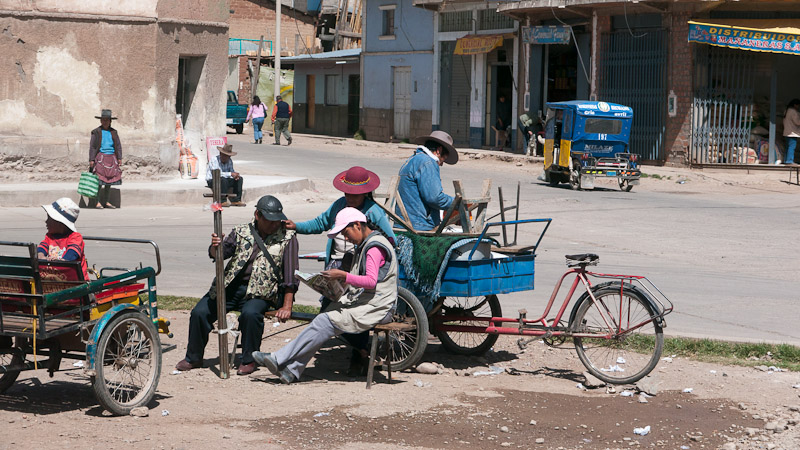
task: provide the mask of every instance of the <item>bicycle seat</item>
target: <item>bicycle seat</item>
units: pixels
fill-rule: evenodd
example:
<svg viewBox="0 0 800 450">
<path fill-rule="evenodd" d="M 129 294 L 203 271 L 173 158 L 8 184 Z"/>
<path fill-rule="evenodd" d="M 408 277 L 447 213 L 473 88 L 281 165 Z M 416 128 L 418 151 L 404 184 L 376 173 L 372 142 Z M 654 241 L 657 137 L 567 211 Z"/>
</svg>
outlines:
<svg viewBox="0 0 800 450">
<path fill-rule="evenodd" d="M 566 255 L 566 265 L 569 267 L 574 267 L 590 265 L 597 265 L 599 261 L 599 256 L 595 254 L 589 253 L 585 253 L 587 254 Z"/>
</svg>

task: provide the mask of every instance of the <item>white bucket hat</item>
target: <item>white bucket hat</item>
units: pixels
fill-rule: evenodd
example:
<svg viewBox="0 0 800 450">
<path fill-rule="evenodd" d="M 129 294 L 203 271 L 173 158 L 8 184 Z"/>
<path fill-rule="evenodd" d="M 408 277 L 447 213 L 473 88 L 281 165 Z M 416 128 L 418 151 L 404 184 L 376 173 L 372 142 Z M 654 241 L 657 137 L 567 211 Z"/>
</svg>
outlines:
<svg viewBox="0 0 800 450">
<path fill-rule="evenodd" d="M 61 198 L 49 205 L 42 205 L 49 217 L 65 225 L 74 232 L 77 231 L 75 226 L 80 210 L 79 206 L 72 200 L 65 197 L 66 198 Z"/>
</svg>

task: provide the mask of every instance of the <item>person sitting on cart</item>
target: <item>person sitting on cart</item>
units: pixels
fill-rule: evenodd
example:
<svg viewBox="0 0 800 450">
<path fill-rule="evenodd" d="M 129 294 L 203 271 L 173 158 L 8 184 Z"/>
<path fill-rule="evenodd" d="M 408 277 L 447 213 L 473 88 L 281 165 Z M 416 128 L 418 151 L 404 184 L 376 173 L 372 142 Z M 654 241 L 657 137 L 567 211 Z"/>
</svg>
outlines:
<svg viewBox="0 0 800 450">
<path fill-rule="evenodd" d="M 327 210 L 314 219 L 296 223 L 290 220 L 286 220 L 286 229 L 295 230 L 299 234 L 320 234 L 329 230 L 334 226 L 337 214 L 346 207 L 355 208 L 364 214 L 369 222 L 376 225 L 393 245 L 395 236 L 385 211 L 372 199 L 372 194 L 381 183 L 378 175 L 362 167 L 355 166 L 333 177 L 333 186 L 345 195 L 333 202 Z M 325 270 L 340 269 L 346 272 L 351 269 L 354 245 L 346 240 L 341 233 L 328 240 L 326 251 Z M 362 363 L 362 356 L 367 350 L 368 337 L 369 333 L 366 331 L 358 334 L 345 333 L 342 337 L 353 346 L 348 376 L 364 375 L 367 369 Z M 322 310 L 325 310 L 332 300 L 321 297 Z"/>
<path fill-rule="evenodd" d="M 66 197 L 59 199 L 48 205 L 42 205 L 48 216 L 45 223 L 47 231 L 44 240 L 37 246 L 37 254 L 40 259 L 64 261 L 80 261 L 84 281 L 89 281 L 84 249 L 84 241 L 82 235 L 78 233 L 75 226 L 80 210 L 79 206 L 72 200 Z"/>
<path fill-rule="evenodd" d="M 230 259 L 225 269 L 224 277 L 226 304 L 226 311 L 240 311 L 239 329 L 242 334 L 242 359 L 237 371 L 237 375 L 248 375 L 256 369 L 251 353 L 259 350 L 264 327 L 264 315 L 266 311 L 278 309 L 276 317 L 283 321 L 290 318 L 295 295 L 298 285 L 293 273 L 299 266 L 297 238 L 294 231 L 284 229 L 283 222 L 287 220 L 280 201 L 271 195 L 265 195 L 258 201 L 252 222 L 237 226 L 226 236 L 212 235 L 208 254 L 213 260 L 218 246 L 223 245 L 223 259 Z M 214 323 L 217 319 L 216 292 L 216 277 L 208 291 L 191 311 L 186 357 L 175 366 L 178 371 L 186 371 L 202 366 L 204 350 Z M 265 257 L 264 248 L 268 253 Z"/>
<path fill-rule="evenodd" d="M 385 236 L 368 225 L 368 218 L 359 210 L 349 207 L 341 210 L 336 216 L 335 225 L 327 235 L 332 239 L 341 233 L 344 238 L 356 246 L 353 265 L 349 273 L 338 269 L 331 269 L 323 272 L 324 276 L 347 283 L 345 294 L 320 314 L 292 341 L 274 353 L 253 352 L 252 358 L 260 365 L 266 367 L 286 385 L 299 380 L 306 366 L 322 345 L 335 335 L 366 332 L 378 324 L 390 321 L 393 306 L 397 298 L 397 279 L 398 269 L 397 258 L 392 245 Z M 364 351 L 361 358 L 367 358 Z"/>
<path fill-rule="evenodd" d="M 398 193 L 405 207 L 411 225 L 415 231 L 428 231 L 434 229 L 441 221 L 439 211 L 448 209 L 454 199 L 443 192 L 441 183 L 440 168 L 444 163 L 452 165 L 458 161 L 458 154 L 453 145 L 453 139 L 449 134 L 443 131 L 437 130 L 426 136 L 422 136 L 415 139 L 413 143 L 420 144 L 411 158 L 406 161 L 399 171 Z M 403 216 L 398 205 L 396 209 L 397 214 Z"/>
</svg>

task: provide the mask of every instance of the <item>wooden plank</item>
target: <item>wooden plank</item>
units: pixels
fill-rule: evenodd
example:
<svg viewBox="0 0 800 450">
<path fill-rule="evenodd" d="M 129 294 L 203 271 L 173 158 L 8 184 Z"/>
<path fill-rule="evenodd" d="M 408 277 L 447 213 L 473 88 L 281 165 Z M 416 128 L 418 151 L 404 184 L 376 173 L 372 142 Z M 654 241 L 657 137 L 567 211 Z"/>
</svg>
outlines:
<svg viewBox="0 0 800 450">
<path fill-rule="evenodd" d="M 444 229 L 448 224 L 455 209 L 459 207 L 461 203 L 461 196 L 457 193 L 454 199 L 451 204 L 446 211 L 443 219 L 440 223 L 435 232 L 434 235 L 438 235 L 442 233 Z"/>
<path fill-rule="evenodd" d="M 375 203 L 382 209 L 383 209 L 386 214 L 396 222 L 399 223 L 408 230 L 412 232 L 417 233 L 417 231 L 413 229 L 411 225 L 402 218 L 398 216 L 392 211 L 391 211 L 384 206 L 379 203 Z"/>
<path fill-rule="evenodd" d="M 500 207 L 501 222 L 505 222 L 505 212 L 503 196 L 502 190 L 502 186 L 498 186 L 498 195 Z M 507 235 L 506 225 L 502 225 L 503 247 L 508 246 Z"/>
<path fill-rule="evenodd" d="M 216 297 L 218 330 L 223 330 L 227 329 L 226 318 L 226 302 L 225 287 L 223 282 L 224 278 L 224 264 L 223 245 L 218 245 L 215 250 L 216 282 Z M 230 368 L 227 333 L 218 333 L 219 343 L 220 378 L 225 379 L 229 378 Z M 221 189 L 220 170 L 215 168 L 212 172 L 212 187 L 214 196 L 213 201 L 215 204 L 219 204 L 221 199 Z M 222 227 L 222 212 L 220 207 L 213 214 L 214 233 L 221 238 L 223 234 Z"/>
<path fill-rule="evenodd" d="M 466 209 L 459 204 L 458 211 L 460 220 L 462 228 L 465 232 L 475 232 L 472 227 L 471 221 L 469 219 L 469 215 Z M 465 197 L 463 188 L 461 180 L 453 180 L 454 189 L 456 194 L 460 196 L 462 199 Z"/>
<path fill-rule="evenodd" d="M 492 181 L 491 179 L 484 179 L 481 193 L 482 197 L 487 200 L 483 201 L 469 202 L 470 203 L 477 203 L 474 225 L 475 225 L 476 230 L 480 231 L 484 227 L 485 223 L 486 210 L 491 199 L 490 196 L 490 192 Z"/>
</svg>

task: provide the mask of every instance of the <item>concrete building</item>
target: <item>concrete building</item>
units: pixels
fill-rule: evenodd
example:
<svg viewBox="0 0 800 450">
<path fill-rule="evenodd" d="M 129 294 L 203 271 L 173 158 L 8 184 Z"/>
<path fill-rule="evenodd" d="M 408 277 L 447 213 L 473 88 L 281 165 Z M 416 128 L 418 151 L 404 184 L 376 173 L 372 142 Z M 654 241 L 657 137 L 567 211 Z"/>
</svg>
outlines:
<svg viewBox="0 0 800 450">
<path fill-rule="evenodd" d="M 294 67 L 294 96 L 292 126 L 292 132 L 352 137 L 359 127 L 359 104 L 361 84 L 360 69 L 360 59 L 361 49 L 347 49 L 310 55 L 300 55 L 282 59 L 282 67 Z"/>
<path fill-rule="evenodd" d="M 361 126 L 367 139 L 383 141 L 407 139 L 427 134 L 432 130 L 432 111 L 435 92 L 433 68 L 434 64 L 434 14 L 427 10 L 412 7 L 412 0 L 365 0 L 362 63 L 362 78 L 363 82 Z"/>
<path fill-rule="evenodd" d="M 800 6 L 799 2 L 744 0 L 734 2 L 693 0 L 628 2 L 620 0 L 528 0 L 501 4 L 497 10 L 522 22 L 525 65 L 529 70 L 528 84 L 523 95 L 529 99 L 528 111 L 535 113 L 544 109 L 546 103 L 564 95 L 622 103 L 635 109 L 630 148 L 647 162 L 681 165 L 736 165 L 773 162 L 783 145 L 781 124 L 784 107 L 790 99 L 800 97 L 797 81 L 800 77 Z M 554 41 L 551 36 L 565 32 L 569 40 Z"/>
<path fill-rule="evenodd" d="M 100 124 L 96 118 L 102 108 L 112 109 L 118 119 L 113 125 L 119 132 L 123 148 L 123 177 L 176 171 L 179 150 L 175 142 L 176 114 L 181 114 L 188 141 L 200 160 L 204 160 L 203 137 L 225 134 L 225 81 L 227 74 L 228 4 L 214 0 L 122 0 L 113 2 L 96 0 L 29 0 L 3 3 L 0 13 L 0 113 L 0 172 L 5 179 L 33 179 L 76 178 L 87 167 L 90 131 Z"/>
</svg>

